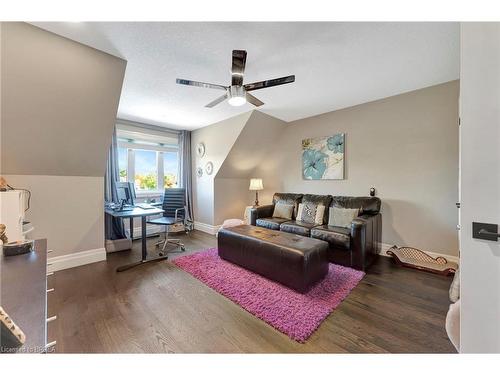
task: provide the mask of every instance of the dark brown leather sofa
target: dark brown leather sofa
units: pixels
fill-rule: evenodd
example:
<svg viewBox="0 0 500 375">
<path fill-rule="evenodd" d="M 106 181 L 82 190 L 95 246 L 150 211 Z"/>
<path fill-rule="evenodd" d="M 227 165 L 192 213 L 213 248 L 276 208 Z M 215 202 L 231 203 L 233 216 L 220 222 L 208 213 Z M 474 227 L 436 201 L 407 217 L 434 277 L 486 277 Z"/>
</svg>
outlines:
<svg viewBox="0 0 500 375">
<path fill-rule="evenodd" d="M 272 204 L 253 208 L 250 212 L 250 223 L 256 226 L 293 233 L 326 241 L 329 245 L 328 256 L 330 262 L 347 266 L 364 271 L 371 263 L 378 252 L 381 241 L 382 225 L 382 220 L 380 212 L 381 200 L 376 197 L 356 197 L 285 193 L 274 193 Z M 328 225 L 329 209 L 325 210 L 324 225 L 310 224 L 296 220 L 299 203 L 304 203 L 309 201 L 323 204 L 327 207 L 334 206 L 344 208 L 358 208 L 360 212 L 359 216 L 353 220 L 350 228 L 337 227 Z M 274 206 L 278 201 L 294 205 L 292 220 L 273 218 Z"/>
</svg>

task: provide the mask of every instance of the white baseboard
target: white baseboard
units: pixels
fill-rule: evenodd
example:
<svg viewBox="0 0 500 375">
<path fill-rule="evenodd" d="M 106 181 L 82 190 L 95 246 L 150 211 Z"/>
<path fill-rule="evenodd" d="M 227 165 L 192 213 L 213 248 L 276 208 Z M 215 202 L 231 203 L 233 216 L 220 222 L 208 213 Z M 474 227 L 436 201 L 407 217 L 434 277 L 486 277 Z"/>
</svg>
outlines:
<svg viewBox="0 0 500 375">
<path fill-rule="evenodd" d="M 213 235 L 215 235 L 218 231 L 220 227 L 220 225 L 216 225 L 216 226 L 203 223 L 194 221 L 194 229 L 197 230 Z"/>
<path fill-rule="evenodd" d="M 106 259 L 106 252 L 105 248 L 94 249 L 65 255 L 48 258 L 48 272 L 52 272 L 66 269 L 80 266 L 96 262 L 105 261 Z"/>
<path fill-rule="evenodd" d="M 459 264 L 459 257 L 446 254 L 432 252 L 424 250 L 427 254 L 435 258 L 440 257 L 446 258 L 449 261 Z M 392 257 L 391 256 L 387 254 L 387 249 L 388 250 L 395 245 L 383 243 L 380 244 L 381 249 L 379 255 L 390 257 Z"/>
</svg>

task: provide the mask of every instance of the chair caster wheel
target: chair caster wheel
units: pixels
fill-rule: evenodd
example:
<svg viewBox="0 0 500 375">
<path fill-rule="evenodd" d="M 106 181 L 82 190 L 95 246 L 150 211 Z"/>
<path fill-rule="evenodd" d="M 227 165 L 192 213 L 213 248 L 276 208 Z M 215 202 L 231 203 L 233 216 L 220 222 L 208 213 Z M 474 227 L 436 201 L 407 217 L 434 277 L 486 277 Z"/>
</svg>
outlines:
<svg viewBox="0 0 500 375">
<path fill-rule="evenodd" d="M 184 246 L 183 246 L 180 248 L 182 252 L 186 252 L 184 251 L 186 250 Z"/>
<path fill-rule="evenodd" d="M 157 253 L 160 255 L 158 256 L 164 256 L 164 253 L 162 252 Z"/>
</svg>

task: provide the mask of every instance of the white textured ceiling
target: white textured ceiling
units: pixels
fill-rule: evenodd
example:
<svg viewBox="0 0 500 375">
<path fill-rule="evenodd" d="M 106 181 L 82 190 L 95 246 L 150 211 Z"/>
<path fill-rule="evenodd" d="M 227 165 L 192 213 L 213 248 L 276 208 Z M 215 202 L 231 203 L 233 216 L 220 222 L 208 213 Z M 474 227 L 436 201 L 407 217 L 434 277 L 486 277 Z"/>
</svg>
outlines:
<svg viewBox="0 0 500 375">
<path fill-rule="evenodd" d="M 256 91 L 252 93 L 266 103 L 260 110 L 285 121 L 291 121 L 453 80 L 459 78 L 459 23 L 279 23 L 237 23 L 109 22 L 95 23 L 33 23 L 40 27 L 126 59 L 128 63 L 118 114 L 120 118 L 176 128 L 193 129 L 208 125 L 254 108 L 248 104 L 241 107 L 232 107 L 226 102 L 210 109 L 203 106 L 220 95 L 221 91 L 176 85 L 175 78 L 183 78 L 227 85 L 230 81 L 231 50 L 244 48 L 248 53 L 244 83 L 296 74 L 296 83 Z"/>
</svg>

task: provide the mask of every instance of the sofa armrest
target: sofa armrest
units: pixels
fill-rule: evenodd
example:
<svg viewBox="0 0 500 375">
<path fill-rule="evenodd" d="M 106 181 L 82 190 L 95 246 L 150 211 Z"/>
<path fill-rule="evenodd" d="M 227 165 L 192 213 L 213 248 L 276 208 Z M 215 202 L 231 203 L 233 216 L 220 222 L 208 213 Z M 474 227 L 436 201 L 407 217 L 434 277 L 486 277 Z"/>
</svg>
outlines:
<svg viewBox="0 0 500 375">
<path fill-rule="evenodd" d="M 253 207 L 250 211 L 250 224 L 255 226 L 256 224 L 256 220 L 260 218 L 272 217 L 274 210 L 274 205 L 265 205 L 263 206 Z"/>
<path fill-rule="evenodd" d="M 378 247 L 381 240 L 381 214 L 379 213 L 375 215 L 364 214 L 354 219 L 351 224 L 351 266 L 357 269 L 364 271 L 374 257 L 378 252 Z"/>
</svg>

